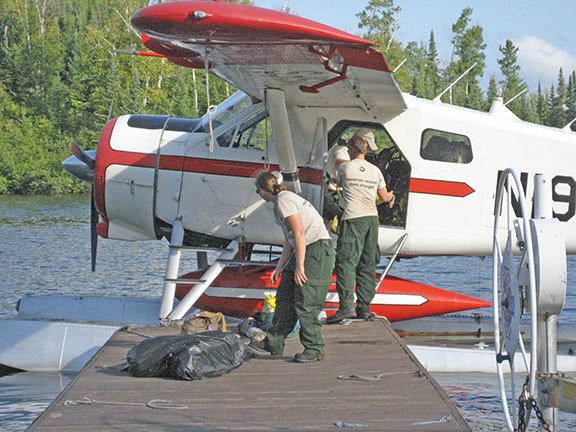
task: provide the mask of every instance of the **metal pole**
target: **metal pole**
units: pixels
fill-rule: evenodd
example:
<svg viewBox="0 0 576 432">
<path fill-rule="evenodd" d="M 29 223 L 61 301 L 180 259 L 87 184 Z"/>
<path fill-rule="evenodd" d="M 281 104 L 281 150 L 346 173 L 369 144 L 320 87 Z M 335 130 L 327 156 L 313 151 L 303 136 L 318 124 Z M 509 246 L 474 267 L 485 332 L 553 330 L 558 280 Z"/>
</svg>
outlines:
<svg viewBox="0 0 576 432">
<path fill-rule="evenodd" d="M 182 246 L 184 237 L 184 230 L 181 221 L 180 215 L 174 222 L 172 229 L 170 245 L 175 247 L 170 247 L 166 270 L 165 279 L 175 279 L 178 277 L 178 273 L 181 253 L 181 250 L 176 247 Z M 167 281 L 165 280 L 159 315 L 160 320 L 164 320 L 169 315 L 173 308 L 174 299 L 176 287 L 176 283 Z"/>
<path fill-rule="evenodd" d="M 548 313 L 540 313 L 540 309 L 537 318 L 537 350 L 538 356 L 537 363 L 539 372 L 552 373 L 557 373 L 557 315 Z M 536 174 L 534 181 L 534 219 L 548 219 L 552 217 L 552 188 L 551 183 L 548 178 L 541 174 Z M 539 381 L 537 402 L 540 404 L 544 420 L 546 421 L 553 431 L 557 430 L 558 416 L 558 409 L 549 405 L 548 395 L 543 393 L 546 391 Z M 545 287 L 538 286 L 538 296 Z M 546 429 L 540 424 L 539 431 L 546 431 Z M 537 281 L 541 281 L 540 276 Z"/>
<path fill-rule="evenodd" d="M 290 127 L 289 117 L 287 111 L 284 92 L 277 89 L 268 89 L 266 93 L 266 101 L 274 136 L 278 151 L 279 164 L 281 169 L 284 180 L 288 189 L 300 195 L 302 194 L 301 184 L 300 183 L 298 169 Z"/>
</svg>

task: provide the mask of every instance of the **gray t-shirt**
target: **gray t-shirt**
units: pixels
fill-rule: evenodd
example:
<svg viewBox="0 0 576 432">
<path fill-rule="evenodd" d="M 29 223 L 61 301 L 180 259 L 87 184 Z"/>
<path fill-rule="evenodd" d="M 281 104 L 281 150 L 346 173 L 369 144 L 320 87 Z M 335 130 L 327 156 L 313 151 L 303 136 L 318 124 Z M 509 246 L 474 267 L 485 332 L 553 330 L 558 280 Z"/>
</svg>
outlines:
<svg viewBox="0 0 576 432">
<path fill-rule="evenodd" d="M 343 192 L 343 196 L 345 204 L 342 220 L 352 219 L 361 217 L 378 215 L 376 204 L 377 190 L 387 187 L 380 169 L 374 165 L 362 159 L 355 159 L 351 161 L 341 165 L 339 169 L 339 177 Z"/>
<path fill-rule="evenodd" d="M 290 191 L 282 191 L 277 196 L 277 200 L 274 206 L 274 212 L 277 223 L 281 226 L 285 236 L 289 243 L 294 247 L 294 239 L 293 234 L 288 224 L 285 219 L 289 216 L 293 215 L 297 213 L 299 215 L 305 230 L 306 244 L 310 244 L 322 239 L 330 239 L 329 233 L 325 227 L 321 216 L 311 203 L 298 195 Z"/>
</svg>

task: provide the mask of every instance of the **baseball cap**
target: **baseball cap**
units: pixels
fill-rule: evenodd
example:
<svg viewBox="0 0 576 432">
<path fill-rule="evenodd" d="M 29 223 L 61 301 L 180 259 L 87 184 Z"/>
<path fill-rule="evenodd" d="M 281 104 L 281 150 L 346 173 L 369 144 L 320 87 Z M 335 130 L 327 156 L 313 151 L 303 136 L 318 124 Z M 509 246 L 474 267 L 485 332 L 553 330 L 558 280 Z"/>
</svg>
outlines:
<svg viewBox="0 0 576 432">
<path fill-rule="evenodd" d="M 355 137 L 359 137 L 363 139 L 367 142 L 369 148 L 374 151 L 378 150 L 378 148 L 375 142 L 375 138 L 374 134 L 371 129 L 367 128 L 361 128 L 356 131 L 354 135 Z"/>
</svg>

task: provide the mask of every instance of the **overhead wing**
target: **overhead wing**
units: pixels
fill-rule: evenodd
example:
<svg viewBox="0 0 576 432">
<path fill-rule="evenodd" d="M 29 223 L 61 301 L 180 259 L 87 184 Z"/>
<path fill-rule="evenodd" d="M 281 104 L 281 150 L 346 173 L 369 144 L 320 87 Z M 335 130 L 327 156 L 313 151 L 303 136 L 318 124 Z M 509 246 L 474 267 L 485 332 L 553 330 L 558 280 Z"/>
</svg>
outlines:
<svg viewBox="0 0 576 432">
<path fill-rule="evenodd" d="M 258 7 L 215 1 L 179 1 L 158 4 L 144 8 L 132 16 L 132 23 L 143 33 L 142 41 L 149 49 L 164 55 L 178 65 L 199 68 L 209 67 L 211 71 L 255 98 L 263 99 L 267 88 L 283 89 L 287 102 L 300 106 L 331 107 L 360 107 L 366 110 L 385 111 L 388 116 L 395 116 L 406 108 L 402 95 L 382 54 L 373 49 L 374 43 L 361 38 L 297 16 Z"/>
</svg>

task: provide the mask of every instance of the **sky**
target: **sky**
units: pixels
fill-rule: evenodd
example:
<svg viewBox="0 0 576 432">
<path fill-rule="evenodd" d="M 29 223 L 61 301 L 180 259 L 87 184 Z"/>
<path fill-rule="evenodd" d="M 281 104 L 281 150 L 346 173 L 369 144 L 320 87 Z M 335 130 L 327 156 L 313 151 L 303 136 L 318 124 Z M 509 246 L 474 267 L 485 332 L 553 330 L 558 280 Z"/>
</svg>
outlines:
<svg viewBox="0 0 576 432">
<path fill-rule="evenodd" d="M 500 81 L 501 76 L 497 59 L 501 57 L 498 46 L 504 46 L 506 40 L 510 39 L 518 49 L 518 63 L 521 67 L 520 76 L 529 86 L 531 91 L 535 93 L 539 81 L 544 89 L 557 84 L 558 72 L 562 66 L 565 80 L 576 67 L 576 0 L 395 0 L 394 4 L 402 8 L 399 16 L 400 28 L 395 38 L 405 44 L 410 41 L 423 42 L 427 47 L 430 33 L 433 29 L 442 66 L 448 63 L 452 50 L 452 27 L 465 7 L 473 8 L 470 25 L 479 24 L 483 29 L 483 37 L 487 45 L 485 52 L 487 57 L 485 73 L 481 83 L 486 90 L 489 78 L 493 75 Z M 356 15 L 366 7 L 368 0 L 254 0 L 255 6 L 276 9 L 288 4 L 292 13 L 355 34 L 361 35 Z"/>
</svg>

